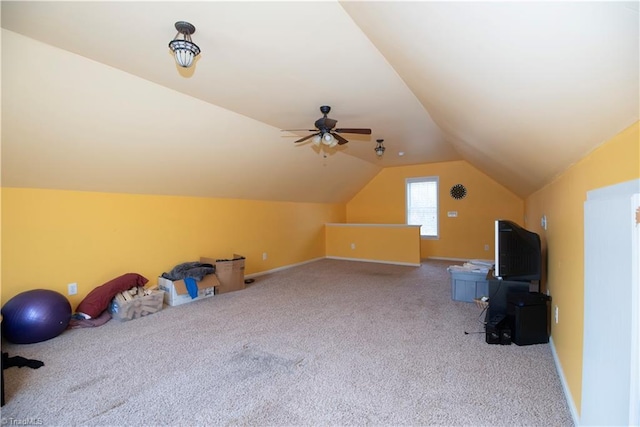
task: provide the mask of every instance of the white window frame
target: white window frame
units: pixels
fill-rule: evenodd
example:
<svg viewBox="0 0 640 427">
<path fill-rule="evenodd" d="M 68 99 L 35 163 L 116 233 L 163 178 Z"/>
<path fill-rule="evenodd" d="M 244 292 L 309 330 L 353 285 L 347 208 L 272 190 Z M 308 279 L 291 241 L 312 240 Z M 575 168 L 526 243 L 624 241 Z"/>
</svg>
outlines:
<svg viewBox="0 0 640 427">
<path fill-rule="evenodd" d="M 428 177 L 422 177 L 406 178 L 405 183 L 406 214 L 406 221 L 408 225 L 421 225 L 420 234 L 422 239 L 439 239 L 439 176 L 430 176 Z M 415 183 L 435 183 L 435 189 L 436 193 L 435 200 L 435 234 L 426 232 L 424 228 L 424 224 L 412 224 L 410 221 L 410 213 L 412 208 L 410 204 L 410 186 Z"/>
</svg>

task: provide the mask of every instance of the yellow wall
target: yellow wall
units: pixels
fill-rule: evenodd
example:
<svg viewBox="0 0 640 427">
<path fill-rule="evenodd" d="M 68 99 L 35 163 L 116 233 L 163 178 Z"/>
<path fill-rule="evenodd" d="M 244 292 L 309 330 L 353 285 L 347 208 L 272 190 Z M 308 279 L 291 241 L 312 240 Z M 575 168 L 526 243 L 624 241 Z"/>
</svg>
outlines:
<svg viewBox="0 0 640 427">
<path fill-rule="evenodd" d="M 142 274 L 155 284 L 158 276 L 182 262 L 199 260 L 200 256 L 219 258 L 231 257 L 234 252 L 246 256 L 246 275 L 325 256 L 324 223 L 343 222 L 345 218 L 344 205 L 237 200 L 205 198 L 118 194 L 32 189 L 2 188 L 2 304 L 15 295 L 26 290 L 38 288 L 52 289 L 67 295 L 67 283 L 78 282 L 78 295 L 68 297 L 74 309 L 84 296 L 95 287 L 124 273 L 131 272 Z M 263 251 L 267 253 L 267 261 L 262 260 Z"/>
<path fill-rule="evenodd" d="M 326 224 L 326 256 L 328 257 L 377 261 L 420 266 L 420 226 L 356 224 Z"/>
<path fill-rule="evenodd" d="M 406 224 L 405 179 L 415 177 L 439 176 L 439 239 L 421 239 L 421 258 L 434 257 L 468 259 L 492 259 L 494 255 L 494 219 L 509 219 L 522 225 L 524 218 L 524 201 L 465 161 L 455 161 L 429 164 L 389 168 L 385 168 L 358 193 L 346 206 L 347 223 L 371 223 Z M 453 199 L 449 194 L 450 188 L 456 184 L 463 184 L 467 189 L 467 196 L 460 200 Z M 457 211 L 458 218 L 447 217 L 447 211 Z M 485 245 L 489 245 L 489 249 L 485 251 Z"/>
<path fill-rule="evenodd" d="M 581 406 L 583 331 L 584 283 L 584 206 L 587 191 L 639 178 L 640 174 L 640 139 L 638 122 L 600 147 L 567 170 L 555 180 L 526 199 L 527 228 L 540 234 L 544 247 L 548 247 L 547 276 L 547 285 L 552 295 L 552 305 L 559 307 L 559 324 L 552 324 L 552 339 L 568 386 L 577 411 Z M 546 231 L 541 229 L 540 222 L 541 215 L 546 215 L 548 223 Z"/>
</svg>

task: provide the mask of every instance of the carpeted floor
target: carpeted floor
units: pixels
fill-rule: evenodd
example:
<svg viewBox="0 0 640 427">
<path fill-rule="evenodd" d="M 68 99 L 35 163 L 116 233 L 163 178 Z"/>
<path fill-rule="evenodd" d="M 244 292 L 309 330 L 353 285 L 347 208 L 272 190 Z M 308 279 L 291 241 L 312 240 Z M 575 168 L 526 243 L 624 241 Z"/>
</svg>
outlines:
<svg viewBox="0 0 640 427">
<path fill-rule="evenodd" d="M 2 424 L 31 424 L 69 426 L 180 425 L 334 426 L 351 425 L 418 426 L 498 425 L 563 426 L 573 425 L 548 343 L 528 346 L 485 344 L 484 334 L 464 334 L 481 331 L 480 310 L 474 304 L 452 301 L 447 267 L 451 262 L 425 260 L 420 268 L 325 259 L 260 277 L 246 289 L 179 306 L 128 322 L 110 321 L 102 327 L 68 330 L 52 340 L 27 346 L 3 342 L 3 352 L 44 361 L 41 369 L 13 368 L 5 370 L 6 405 L 2 409 Z"/>
</svg>

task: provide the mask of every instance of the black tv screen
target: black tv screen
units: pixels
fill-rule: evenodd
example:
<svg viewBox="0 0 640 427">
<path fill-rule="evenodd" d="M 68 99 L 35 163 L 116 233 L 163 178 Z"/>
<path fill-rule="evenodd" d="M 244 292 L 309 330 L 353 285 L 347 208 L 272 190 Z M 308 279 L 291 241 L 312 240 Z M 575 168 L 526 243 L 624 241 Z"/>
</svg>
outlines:
<svg viewBox="0 0 640 427">
<path fill-rule="evenodd" d="M 504 280 L 521 281 L 537 281 L 541 280 L 542 268 L 542 262 L 541 243 L 539 235 L 533 232 L 527 230 L 515 223 L 507 220 L 495 220 L 495 257 L 494 276 Z"/>
</svg>

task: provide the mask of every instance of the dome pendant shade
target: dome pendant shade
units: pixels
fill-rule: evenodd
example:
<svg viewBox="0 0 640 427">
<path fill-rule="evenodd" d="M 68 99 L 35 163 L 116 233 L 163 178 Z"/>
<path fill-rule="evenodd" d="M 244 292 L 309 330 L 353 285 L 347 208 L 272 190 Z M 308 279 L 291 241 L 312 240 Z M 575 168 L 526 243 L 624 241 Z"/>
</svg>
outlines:
<svg viewBox="0 0 640 427">
<path fill-rule="evenodd" d="M 377 144 L 374 150 L 375 150 L 375 152 L 378 157 L 382 157 L 386 149 L 383 144 L 384 139 L 377 139 Z"/>
<path fill-rule="evenodd" d="M 200 48 L 191 40 L 191 36 L 195 31 L 195 27 L 190 23 L 182 21 L 175 22 L 175 27 L 178 32 L 173 40 L 169 44 L 169 48 L 173 51 L 177 63 L 182 67 L 187 68 L 191 66 L 195 57 L 200 54 Z M 180 35 L 182 35 L 183 39 L 179 39 Z"/>
</svg>

